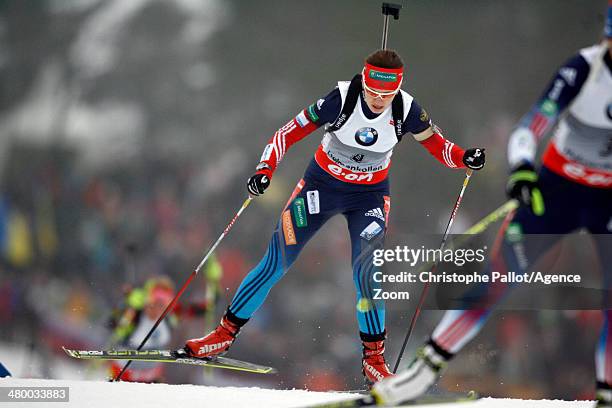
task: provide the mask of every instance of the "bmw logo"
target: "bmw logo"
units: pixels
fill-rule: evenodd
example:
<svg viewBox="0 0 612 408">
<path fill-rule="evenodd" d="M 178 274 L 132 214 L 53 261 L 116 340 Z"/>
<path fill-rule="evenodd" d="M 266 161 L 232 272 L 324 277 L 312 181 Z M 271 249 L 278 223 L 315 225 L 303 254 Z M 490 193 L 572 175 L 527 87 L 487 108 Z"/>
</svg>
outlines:
<svg viewBox="0 0 612 408">
<path fill-rule="evenodd" d="M 607 112 L 606 110 L 607 116 L 611 121 L 612 119 L 612 103 L 609 103 L 607 107 Z"/>
<path fill-rule="evenodd" d="M 378 136 L 378 132 L 373 128 L 369 127 L 365 127 L 358 130 L 355 135 L 355 139 L 357 143 L 363 146 L 371 146 L 377 142 Z"/>
</svg>

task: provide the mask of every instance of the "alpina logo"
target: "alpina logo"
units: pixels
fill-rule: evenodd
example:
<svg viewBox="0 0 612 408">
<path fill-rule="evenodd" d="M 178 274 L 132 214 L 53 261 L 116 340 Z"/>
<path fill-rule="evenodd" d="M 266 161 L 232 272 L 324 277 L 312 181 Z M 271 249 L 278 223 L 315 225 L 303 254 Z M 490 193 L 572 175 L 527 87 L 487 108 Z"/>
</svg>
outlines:
<svg viewBox="0 0 612 408">
<path fill-rule="evenodd" d="M 378 381 L 382 381 L 384 378 L 384 376 L 377 370 L 374 367 L 367 363 L 364 363 L 366 371 L 373 375 Z"/>
<path fill-rule="evenodd" d="M 228 347 L 232 344 L 232 340 L 226 340 L 226 341 L 219 343 L 208 345 L 201 346 L 199 350 L 199 354 L 201 354 L 213 352 L 219 349 L 224 349 L 222 348 Z"/>
</svg>

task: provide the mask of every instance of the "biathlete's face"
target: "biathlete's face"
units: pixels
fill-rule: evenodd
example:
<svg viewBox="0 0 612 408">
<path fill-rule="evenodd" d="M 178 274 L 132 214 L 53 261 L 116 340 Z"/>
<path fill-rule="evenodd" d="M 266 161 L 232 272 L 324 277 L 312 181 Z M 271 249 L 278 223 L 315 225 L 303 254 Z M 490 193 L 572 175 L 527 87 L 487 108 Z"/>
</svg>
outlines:
<svg viewBox="0 0 612 408">
<path fill-rule="evenodd" d="M 364 100 L 370 110 L 374 113 L 379 114 L 386 110 L 391 104 L 395 96 L 399 90 L 391 92 L 383 90 L 366 87 L 364 83 L 364 93 L 363 91 Z"/>
</svg>

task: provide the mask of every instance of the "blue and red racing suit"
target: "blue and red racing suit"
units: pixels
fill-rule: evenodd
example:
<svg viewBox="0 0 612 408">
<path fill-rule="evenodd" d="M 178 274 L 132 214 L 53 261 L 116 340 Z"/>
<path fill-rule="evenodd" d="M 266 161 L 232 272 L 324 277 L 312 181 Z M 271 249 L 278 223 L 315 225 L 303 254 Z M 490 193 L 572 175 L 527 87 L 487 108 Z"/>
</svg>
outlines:
<svg viewBox="0 0 612 408">
<path fill-rule="evenodd" d="M 539 100 L 522 120 L 510 138 L 508 152 L 511 168 L 525 162 L 533 164 L 538 141 L 559 122 L 543 155 L 538 181 L 545 205 L 545 212 L 540 216 L 534 214 L 529 206 L 520 206 L 515 215 L 508 219 L 500 231 L 501 248 L 493 257 L 487 269 L 501 272 L 514 271 L 521 274 L 564 235 L 582 228 L 593 234 L 604 276 L 604 287 L 612 288 L 612 252 L 610 247 L 612 227 L 612 60 L 606 46 L 597 45 L 582 50 L 560 67 Z M 490 313 L 490 309 L 448 311 L 434 331 L 431 340 L 438 351 L 449 356 L 457 352 L 480 331 Z M 612 384 L 612 311 L 604 310 L 605 320 L 596 354 L 597 379 L 599 383 Z M 498 291 L 496 297 L 486 301 L 495 303 L 504 296 L 506 291 Z M 540 236 L 529 239 L 529 234 L 547 234 L 545 238 Z"/>
<path fill-rule="evenodd" d="M 346 218 L 351 239 L 353 276 L 357 294 L 357 317 L 362 341 L 377 341 L 385 338 L 385 309 L 383 301 L 374 301 L 373 290 L 378 287 L 372 278 L 373 269 L 372 256 L 374 250 L 382 247 L 390 210 L 390 197 L 388 175 L 392 151 L 398 139 L 390 106 L 382 114 L 373 114 L 360 95 L 354 110 L 340 129 L 333 131 L 327 128 L 320 146 L 283 210 L 265 255 L 256 267 L 244 278 L 228 309 L 228 318 L 242 324 L 261 306 L 272 287 L 289 269 L 306 243 L 329 218 L 340 213 Z M 323 125 L 333 123 L 339 116 L 346 99 L 349 82 L 339 82 L 337 88 L 305 109 L 275 133 L 265 148 L 261 160 L 270 178 L 289 147 Z M 402 91 L 404 121 L 401 129 L 403 134 L 410 133 L 443 164 L 451 168 L 465 168 L 462 160 L 464 151 L 434 130 L 428 115 L 408 93 Z"/>
</svg>

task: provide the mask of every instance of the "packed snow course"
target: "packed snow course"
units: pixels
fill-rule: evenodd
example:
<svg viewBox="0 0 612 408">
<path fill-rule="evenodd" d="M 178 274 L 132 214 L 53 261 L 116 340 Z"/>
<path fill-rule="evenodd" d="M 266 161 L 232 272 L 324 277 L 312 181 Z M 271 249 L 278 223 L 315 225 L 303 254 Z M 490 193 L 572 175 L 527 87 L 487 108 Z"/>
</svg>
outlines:
<svg viewBox="0 0 612 408">
<path fill-rule="evenodd" d="M 313 404 L 345 399 L 353 394 L 314 392 L 303 390 L 281 390 L 254 388 L 197 386 L 193 385 L 144 384 L 123 382 L 115 383 L 98 381 L 53 380 L 10 378 L 1 378 L 0 387 L 69 387 L 69 402 L 18 402 L 12 403 L 0 402 L 0 408 L 13 407 L 18 408 L 52 406 L 58 408 L 99 408 L 118 407 L 141 408 L 165 408 L 170 407 L 193 408 L 219 407 L 228 408 L 254 407 L 277 408 L 303 407 Z M 496 399 L 486 398 L 474 402 L 447 404 L 425 405 L 426 408 L 561 408 L 591 408 L 596 404 L 588 401 L 543 401 L 508 399 Z"/>
</svg>

